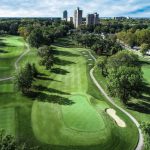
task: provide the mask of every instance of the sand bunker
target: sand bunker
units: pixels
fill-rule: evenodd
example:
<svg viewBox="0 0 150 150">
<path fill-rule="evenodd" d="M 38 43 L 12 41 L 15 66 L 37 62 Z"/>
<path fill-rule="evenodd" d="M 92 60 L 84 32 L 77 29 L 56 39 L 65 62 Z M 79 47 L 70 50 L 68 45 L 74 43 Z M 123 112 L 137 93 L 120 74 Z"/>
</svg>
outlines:
<svg viewBox="0 0 150 150">
<path fill-rule="evenodd" d="M 125 122 L 121 119 L 120 118 L 120 117 L 116 115 L 116 111 L 115 110 L 110 108 L 111 109 L 108 109 L 106 110 L 107 114 L 113 118 L 117 124 L 119 126 L 123 128 L 123 127 L 127 127 L 126 126 Z"/>
</svg>

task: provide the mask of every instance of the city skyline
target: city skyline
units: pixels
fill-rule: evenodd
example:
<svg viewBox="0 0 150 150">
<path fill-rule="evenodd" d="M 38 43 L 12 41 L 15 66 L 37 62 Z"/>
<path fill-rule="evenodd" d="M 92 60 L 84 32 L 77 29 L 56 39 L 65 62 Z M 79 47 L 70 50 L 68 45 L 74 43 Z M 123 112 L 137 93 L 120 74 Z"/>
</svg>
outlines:
<svg viewBox="0 0 150 150">
<path fill-rule="evenodd" d="M 75 8 L 79 7 L 84 11 L 83 13 L 83 17 L 86 17 L 86 14 L 91 13 L 97 12 L 100 16 L 101 17 L 111 17 L 120 16 L 141 17 L 150 17 L 150 1 L 148 0 L 122 0 L 118 1 L 112 0 L 74 0 L 70 1 L 68 0 L 64 0 L 63 3 L 59 0 L 30 0 L 1 0 L 0 11 L 0 17 L 62 17 L 62 11 L 67 9 L 68 13 L 68 17 L 73 16 Z"/>
</svg>

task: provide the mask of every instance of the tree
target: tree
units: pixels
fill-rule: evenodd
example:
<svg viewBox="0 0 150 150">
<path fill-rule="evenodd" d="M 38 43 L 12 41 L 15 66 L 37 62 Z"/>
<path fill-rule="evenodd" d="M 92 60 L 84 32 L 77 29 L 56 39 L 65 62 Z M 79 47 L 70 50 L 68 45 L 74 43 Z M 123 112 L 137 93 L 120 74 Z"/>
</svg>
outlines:
<svg viewBox="0 0 150 150">
<path fill-rule="evenodd" d="M 148 123 L 144 122 L 142 122 L 140 126 L 144 133 L 144 148 L 145 150 L 149 150 L 150 148 L 150 141 L 149 143 L 150 139 L 150 123 L 146 122 Z"/>
<path fill-rule="evenodd" d="M 109 69 L 109 73 L 107 79 L 108 82 L 107 85 L 108 90 L 111 95 L 111 96 L 115 96 L 120 98 L 123 102 L 125 104 L 127 104 L 127 102 L 131 96 L 139 96 L 142 90 L 142 74 L 141 70 L 137 67 L 133 67 L 121 66 L 117 69 L 119 70 Z"/>
<path fill-rule="evenodd" d="M 141 93 L 143 85 L 142 82 L 142 75 L 141 68 L 139 64 L 139 60 L 137 55 L 136 55 L 132 52 L 125 50 L 123 50 L 114 55 L 113 55 L 107 59 L 107 64 L 106 66 L 108 74 L 107 78 L 108 84 L 107 83 L 108 90 L 112 96 L 116 96 L 120 98 L 126 104 L 130 97 L 133 96 L 139 96 Z"/>
<path fill-rule="evenodd" d="M 52 49 L 53 51 L 52 47 L 47 46 L 43 46 L 39 48 L 38 51 L 38 55 L 42 58 L 40 60 L 40 64 L 45 66 L 47 70 L 48 69 L 52 69 L 51 68 L 53 65 L 53 58 Z"/>
<path fill-rule="evenodd" d="M 30 34 L 28 38 L 28 40 L 29 44 L 33 47 L 39 48 L 43 43 L 43 36 L 42 32 L 40 28 L 35 28 Z"/>
<path fill-rule="evenodd" d="M 52 55 L 53 48 L 49 46 L 43 45 L 45 46 L 40 47 L 38 50 L 38 55 L 42 58 L 46 56 L 48 56 L 48 57 Z"/>
<path fill-rule="evenodd" d="M 19 27 L 18 32 L 20 35 L 21 36 L 26 40 L 29 35 L 29 32 L 28 32 L 26 27 Z"/>
<path fill-rule="evenodd" d="M 8 136 L 4 130 L 1 130 L 0 133 L 0 149 L 3 150 L 11 150 L 15 149 L 13 150 L 17 149 L 17 145 L 13 136 L 9 135 Z"/>
<path fill-rule="evenodd" d="M 121 66 L 136 67 L 136 66 L 140 67 L 139 64 L 139 60 L 138 55 L 137 55 L 132 52 L 127 50 L 122 50 L 124 51 L 121 51 L 110 57 L 109 58 L 107 62 L 107 69 L 111 68 L 116 69 L 117 69 Z"/>
<path fill-rule="evenodd" d="M 17 142 L 17 141 L 14 136 L 7 134 L 6 134 L 5 130 L 1 130 L 0 133 L 0 149 L 3 150 L 32 150 L 30 149 L 35 150 L 39 150 L 39 149 L 38 145 L 37 147 L 30 147 L 26 145 L 26 143 L 21 144 Z"/>
<path fill-rule="evenodd" d="M 48 71 L 49 68 L 50 70 L 53 65 L 53 58 L 51 57 L 45 57 L 45 66 Z"/>
<path fill-rule="evenodd" d="M 141 50 L 140 50 L 143 55 L 147 55 L 146 54 L 148 51 L 150 47 L 149 44 L 143 43 L 141 46 Z"/>
<path fill-rule="evenodd" d="M 27 93 L 31 90 L 30 89 L 32 86 L 33 77 L 32 72 L 32 67 L 28 62 L 25 67 L 20 69 L 20 72 L 19 70 L 15 77 L 15 84 L 18 89 L 19 90 L 24 94 L 29 94 Z"/>
<path fill-rule="evenodd" d="M 106 67 L 107 61 L 107 57 L 106 56 L 102 56 L 98 58 L 96 64 L 101 70 L 102 75 L 105 76 L 107 75 L 107 71 Z"/>
<path fill-rule="evenodd" d="M 36 64 L 32 64 L 31 73 L 32 71 L 32 75 L 35 79 L 39 74 L 39 73 L 35 65 Z"/>
</svg>

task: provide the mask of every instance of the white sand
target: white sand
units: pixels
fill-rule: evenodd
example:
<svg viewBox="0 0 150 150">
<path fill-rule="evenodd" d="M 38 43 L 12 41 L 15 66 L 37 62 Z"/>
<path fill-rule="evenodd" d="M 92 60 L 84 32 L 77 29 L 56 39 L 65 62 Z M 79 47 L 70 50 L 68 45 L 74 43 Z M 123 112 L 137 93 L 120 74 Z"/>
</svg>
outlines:
<svg viewBox="0 0 150 150">
<path fill-rule="evenodd" d="M 115 110 L 110 108 L 111 109 L 108 109 L 106 110 L 107 114 L 113 118 L 117 124 L 119 126 L 123 128 L 124 127 L 126 127 L 126 125 L 124 121 L 118 116 L 116 115 L 116 111 Z"/>
</svg>

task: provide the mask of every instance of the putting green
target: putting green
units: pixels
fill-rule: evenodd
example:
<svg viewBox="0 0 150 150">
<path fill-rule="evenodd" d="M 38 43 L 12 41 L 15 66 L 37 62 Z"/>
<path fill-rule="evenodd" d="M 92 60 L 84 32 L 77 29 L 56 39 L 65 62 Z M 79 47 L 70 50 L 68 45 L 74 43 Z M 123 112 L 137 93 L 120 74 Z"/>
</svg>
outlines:
<svg viewBox="0 0 150 150">
<path fill-rule="evenodd" d="M 90 103 L 90 97 L 85 95 L 74 95 L 69 98 L 69 99 L 73 101 L 75 103 L 72 105 L 66 106 L 62 106 L 63 118 L 65 124 L 68 128 L 79 131 L 90 132 L 96 132 L 104 129 L 105 127 L 104 121 L 103 120 L 102 115 L 99 114 Z"/>
<path fill-rule="evenodd" d="M 100 109 L 99 108 L 99 112 L 94 109 L 89 103 L 87 97 L 82 95 L 72 95 L 69 100 L 73 100 L 75 103 L 69 106 L 61 106 L 57 104 L 47 103 L 38 102 L 38 101 L 34 102 L 32 109 L 32 113 L 31 116 L 33 131 L 35 135 L 38 140 L 44 143 L 55 145 L 65 145 L 63 146 L 71 145 L 75 146 L 76 145 L 80 146 L 81 145 L 88 145 L 99 144 L 100 141 L 103 141 L 103 143 L 107 143 L 111 136 L 111 128 L 113 124 L 111 120 L 107 118 L 107 117 L 104 110 Z"/>
</svg>

